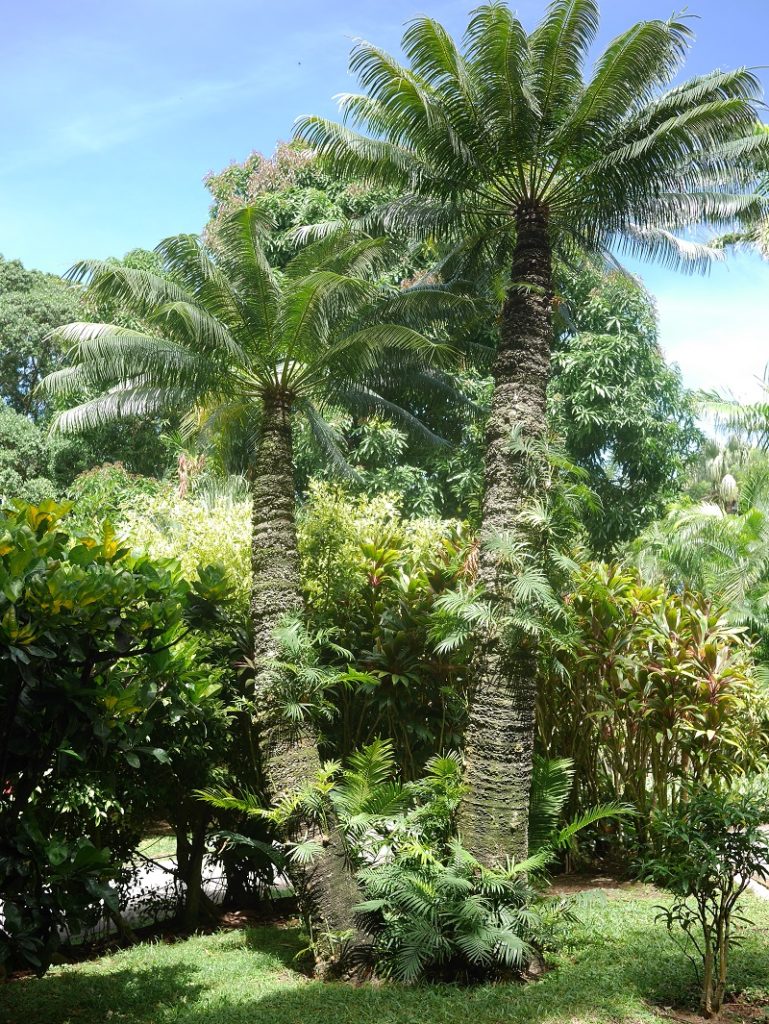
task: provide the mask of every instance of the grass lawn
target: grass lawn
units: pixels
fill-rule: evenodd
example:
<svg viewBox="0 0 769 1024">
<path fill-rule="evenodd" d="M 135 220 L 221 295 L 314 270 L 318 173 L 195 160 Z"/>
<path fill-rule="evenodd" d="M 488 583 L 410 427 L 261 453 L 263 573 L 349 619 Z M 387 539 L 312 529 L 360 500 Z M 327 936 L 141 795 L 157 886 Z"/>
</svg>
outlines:
<svg viewBox="0 0 769 1024">
<path fill-rule="evenodd" d="M 79 965 L 54 968 L 44 979 L 23 979 L 0 986 L 0 1021 L 4 1024 L 312 1024 L 542 1024 L 640 1024 L 659 1020 L 666 1007 L 694 1006 L 691 966 L 654 919 L 657 897 L 642 891 L 616 890 L 579 911 L 580 923 L 570 927 L 567 943 L 541 980 L 527 985 L 496 985 L 467 990 L 446 986 L 410 988 L 394 985 L 353 987 L 309 981 L 296 967 L 295 958 L 303 943 L 296 929 L 270 926 L 198 936 L 172 944 L 146 944 Z M 733 988 L 751 1004 L 730 1019 L 769 1020 L 761 1004 L 769 1007 L 769 904 L 750 900 L 745 906 L 754 923 L 735 952 L 732 972 Z"/>
<path fill-rule="evenodd" d="M 158 833 L 150 835 L 141 840 L 138 847 L 139 852 L 145 856 L 157 861 L 161 861 L 175 859 L 176 855 L 176 837 L 173 833 L 169 834 L 158 832 Z"/>
</svg>

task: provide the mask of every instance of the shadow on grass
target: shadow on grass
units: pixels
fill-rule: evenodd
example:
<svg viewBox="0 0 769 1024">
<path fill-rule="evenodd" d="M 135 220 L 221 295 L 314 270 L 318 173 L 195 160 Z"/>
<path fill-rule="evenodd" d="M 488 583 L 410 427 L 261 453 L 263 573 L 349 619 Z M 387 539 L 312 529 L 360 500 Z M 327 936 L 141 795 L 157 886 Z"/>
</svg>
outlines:
<svg viewBox="0 0 769 1024">
<path fill-rule="evenodd" d="M 693 1006 L 697 999 L 691 966 L 658 924 L 646 919 L 588 926 L 561 956 L 559 966 L 534 984 L 490 986 L 466 989 L 450 986 L 406 987 L 391 985 L 353 987 L 307 981 L 296 958 L 304 942 L 296 928 L 252 927 L 243 935 L 231 932 L 207 946 L 204 938 L 167 947 L 131 950 L 129 967 L 120 959 L 88 973 L 71 970 L 9 987 L 16 990 L 11 1003 L 3 1007 L 4 993 L 0 987 L 0 1023 L 7 1024 L 152 1024 L 456 1024 L 548 1024 L 589 1021 L 593 1024 L 652 1021 L 655 1006 Z M 732 977 L 737 991 L 765 986 L 769 975 L 769 944 L 766 932 L 756 928 L 734 953 Z M 153 957 L 168 959 L 169 963 L 153 963 Z"/>
<path fill-rule="evenodd" d="M 673 1006 L 697 1011 L 698 992 L 692 967 L 660 927 L 640 928 L 624 929 L 621 950 L 610 940 L 603 946 L 581 949 L 536 983 L 481 986 L 473 989 L 445 985 L 408 987 L 393 984 L 354 986 L 313 982 L 282 988 L 260 996 L 217 1003 L 217 1014 L 194 1006 L 178 1020 L 182 1024 L 429 1024 L 560 1024 L 582 1022 L 597 1024 L 640 1024 L 645 1021 L 669 1019 L 663 1008 Z M 769 984 L 769 946 L 764 932 L 756 931 L 734 951 L 732 974 L 737 992 Z"/>
<path fill-rule="evenodd" d="M 306 941 L 298 929 L 255 925 L 244 932 L 230 931 L 213 937 L 217 942 L 207 943 L 210 936 L 201 935 L 175 943 L 149 943 L 131 947 L 109 956 L 52 971 L 42 978 L 28 977 L 0 986 L 0 1024 L 113 1024 L 156 1024 L 208 1019 L 209 1011 L 202 1006 L 213 993 L 217 1006 L 228 1006 L 235 1017 L 211 1015 L 211 1022 L 247 1019 L 237 1015 L 247 1009 L 242 990 L 244 978 L 267 979 L 276 988 L 292 979 L 306 982 L 306 961 L 301 954 Z M 228 997 L 229 979 L 240 991 L 240 1000 Z"/>
<path fill-rule="evenodd" d="M 80 1022 L 94 1024 L 113 1019 L 117 1022 L 151 1021 L 162 1020 L 167 1010 L 184 1002 L 193 1007 L 204 987 L 196 981 L 197 969 L 183 964 L 156 966 L 152 965 L 131 967 L 95 973 L 85 973 L 77 970 L 55 971 L 41 979 L 29 978 L 0 987 L 0 1024 L 59 1024 Z"/>
<path fill-rule="evenodd" d="M 307 934 L 295 927 L 277 927 L 273 925 L 252 925 L 244 931 L 244 941 L 246 948 L 262 955 L 266 955 L 280 963 L 285 969 L 301 978 L 306 979 L 311 976 L 313 965 Z"/>
</svg>

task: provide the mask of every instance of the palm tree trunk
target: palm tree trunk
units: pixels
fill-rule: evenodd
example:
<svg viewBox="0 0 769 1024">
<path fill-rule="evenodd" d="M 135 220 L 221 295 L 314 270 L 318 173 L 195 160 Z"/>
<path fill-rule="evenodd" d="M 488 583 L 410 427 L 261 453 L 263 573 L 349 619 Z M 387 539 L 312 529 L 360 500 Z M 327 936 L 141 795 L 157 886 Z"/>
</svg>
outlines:
<svg viewBox="0 0 769 1024">
<path fill-rule="evenodd" d="M 259 745 L 268 799 L 275 803 L 316 775 L 321 766 L 316 737 L 309 727 L 288 724 L 270 707 L 269 692 L 273 674 L 269 666 L 280 654 L 273 632 L 286 615 L 302 610 L 299 557 L 296 538 L 291 413 L 290 404 L 265 400 L 253 482 L 252 587 L 251 611 L 253 620 L 256 673 L 256 705 L 261 718 L 259 722 Z M 311 929 L 318 971 L 324 974 L 349 971 L 349 953 L 363 940 L 357 930 L 352 909 L 360 899 L 355 880 L 346 863 L 340 836 L 332 820 L 326 834 L 318 823 L 307 819 L 286 839 L 316 842 L 323 851 L 309 864 L 292 863 L 289 872 L 304 917 Z"/>
<path fill-rule="evenodd" d="M 552 336 L 552 262 L 546 214 L 540 210 L 525 210 L 518 213 L 516 246 L 513 259 L 511 284 L 501 312 L 499 349 L 494 368 L 494 391 L 486 432 L 486 455 L 479 577 L 490 600 L 496 603 L 504 596 L 498 561 L 487 543 L 492 536 L 511 530 L 527 497 L 526 470 L 520 455 L 512 451 L 509 443 L 513 429 L 519 429 L 524 438 L 543 434 Z M 502 865 L 507 857 L 524 858 L 528 852 L 528 812 L 531 781 L 536 701 L 535 652 L 532 645 L 521 645 L 515 650 L 505 650 L 490 632 L 480 637 L 471 671 L 472 694 L 465 748 L 465 778 L 468 788 L 459 810 L 459 829 L 464 844 L 484 866 Z"/>
</svg>

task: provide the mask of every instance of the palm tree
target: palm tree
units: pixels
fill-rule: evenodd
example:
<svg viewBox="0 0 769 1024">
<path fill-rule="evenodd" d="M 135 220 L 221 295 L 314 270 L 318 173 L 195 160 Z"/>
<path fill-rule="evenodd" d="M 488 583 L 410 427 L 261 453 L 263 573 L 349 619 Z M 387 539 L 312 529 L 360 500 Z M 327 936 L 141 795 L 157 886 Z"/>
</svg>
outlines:
<svg viewBox="0 0 769 1024">
<path fill-rule="evenodd" d="M 729 448 L 742 454 L 742 461 L 746 460 L 751 445 L 763 452 L 769 452 L 769 364 L 767 364 L 760 386 L 763 393 L 762 400 L 746 403 L 739 401 L 732 396 L 718 391 L 703 392 L 699 395 L 701 410 L 714 418 L 716 428 L 722 432 L 733 432 L 725 450 L 725 455 L 730 453 Z M 731 461 L 735 461 L 733 452 Z"/>
<path fill-rule="evenodd" d="M 713 239 L 711 244 L 722 248 L 733 247 L 754 252 L 765 260 L 769 260 L 769 217 L 765 208 L 749 210 L 731 230 Z M 769 163 L 761 153 L 756 165 L 759 174 L 757 190 L 765 196 L 769 195 Z M 761 122 L 755 126 L 756 134 L 769 135 L 769 125 Z"/>
<path fill-rule="evenodd" d="M 505 3 L 488 3 L 474 10 L 460 48 L 441 25 L 423 16 L 409 23 L 402 40 L 407 66 L 365 41 L 355 44 L 350 69 L 358 75 L 363 93 L 342 96 L 343 123 L 316 117 L 300 118 L 296 134 L 340 174 L 395 189 L 399 197 L 378 213 L 388 229 L 444 244 L 451 260 L 505 274 L 505 295 L 500 312 L 493 399 L 486 429 L 486 461 L 480 577 L 492 601 L 502 598 L 502 580 L 490 537 L 513 527 L 526 493 L 526 465 L 509 441 L 514 426 L 526 437 L 543 432 L 551 350 L 554 256 L 572 263 L 585 253 L 613 260 L 622 251 L 689 268 L 704 268 L 715 255 L 704 246 L 676 239 L 674 231 L 698 224 L 727 225 L 762 204 L 749 190 L 752 160 L 767 152 L 766 136 L 754 134 L 759 81 L 749 70 L 715 71 L 670 87 L 690 46 L 691 32 L 681 20 L 639 22 L 610 43 L 586 80 L 584 66 L 600 22 L 597 0 L 553 0 L 538 28 L 528 35 Z M 474 691 L 465 751 L 467 792 L 458 816 L 464 841 L 483 864 L 494 865 L 526 853 L 535 699 L 533 647 L 504 652 L 487 636 L 479 641 L 474 668 Z"/>
<path fill-rule="evenodd" d="M 293 427 L 296 416 L 305 416 L 325 453 L 344 471 L 344 455 L 323 416 L 324 407 L 344 408 L 359 414 L 381 412 L 432 440 L 438 440 L 413 416 L 383 394 L 401 374 L 427 391 L 432 383 L 445 393 L 447 383 L 434 365 L 448 350 L 415 329 L 439 320 L 462 303 L 438 286 L 391 287 L 379 281 L 390 243 L 340 231 L 300 251 L 282 272 L 275 271 L 265 258 L 266 224 L 256 207 L 239 209 L 219 227 L 216 253 L 209 252 L 198 237 L 186 235 L 166 239 L 157 247 L 164 266 L 161 274 L 106 262 L 83 262 L 72 269 L 71 277 L 88 283 L 88 295 L 98 301 L 114 300 L 148 326 L 145 331 L 106 324 L 74 323 L 60 329 L 59 336 L 72 344 L 67 367 L 46 377 L 45 388 L 54 395 L 77 396 L 87 392 L 97 396 L 58 414 L 57 429 L 74 432 L 133 415 L 187 414 L 191 422 L 237 423 L 251 428 L 254 443 L 251 482 L 253 500 L 252 599 L 259 739 L 268 798 L 276 803 L 318 773 L 320 764 L 316 738 L 308 721 L 290 724 L 275 708 L 279 651 L 276 628 L 302 605 L 295 526 L 295 489 L 293 475 Z M 352 875 L 345 870 L 339 836 L 307 818 L 290 837 L 320 852 L 310 863 L 293 862 L 292 877 L 318 940 L 354 929 L 352 909 L 358 899 Z"/>
</svg>

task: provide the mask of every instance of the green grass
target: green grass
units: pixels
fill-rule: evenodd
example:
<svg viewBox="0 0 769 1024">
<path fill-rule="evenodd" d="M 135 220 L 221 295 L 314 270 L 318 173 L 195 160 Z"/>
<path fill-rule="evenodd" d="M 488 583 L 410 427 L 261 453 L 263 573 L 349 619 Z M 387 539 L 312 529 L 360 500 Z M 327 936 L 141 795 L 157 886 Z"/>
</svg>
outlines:
<svg viewBox="0 0 769 1024">
<path fill-rule="evenodd" d="M 139 844 L 138 849 L 141 854 L 154 860 L 161 861 L 166 860 L 175 859 L 177 842 L 174 834 L 157 833 L 143 838 Z"/>
<path fill-rule="evenodd" d="M 693 1005 L 692 969 L 655 920 L 654 897 L 622 891 L 580 910 L 580 923 L 570 927 L 568 939 L 551 970 L 536 984 L 489 986 L 468 990 L 447 986 L 409 988 L 393 985 L 352 987 L 311 982 L 296 969 L 295 958 L 303 938 L 292 928 L 264 927 L 199 936 L 173 944 L 146 944 L 81 965 L 54 968 L 45 978 L 16 981 L 0 987 L 0 1021 L 4 1024 L 309 1024 L 589 1024 L 640 1024 L 660 1020 L 654 1007 Z M 762 987 L 769 985 L 769 905 L 753 902 L 746 908 L 754 922 L 735 954 L 731 976 L 736 990 L 749 992 L 757 999 L 769 998 Z"/>
</svg>

